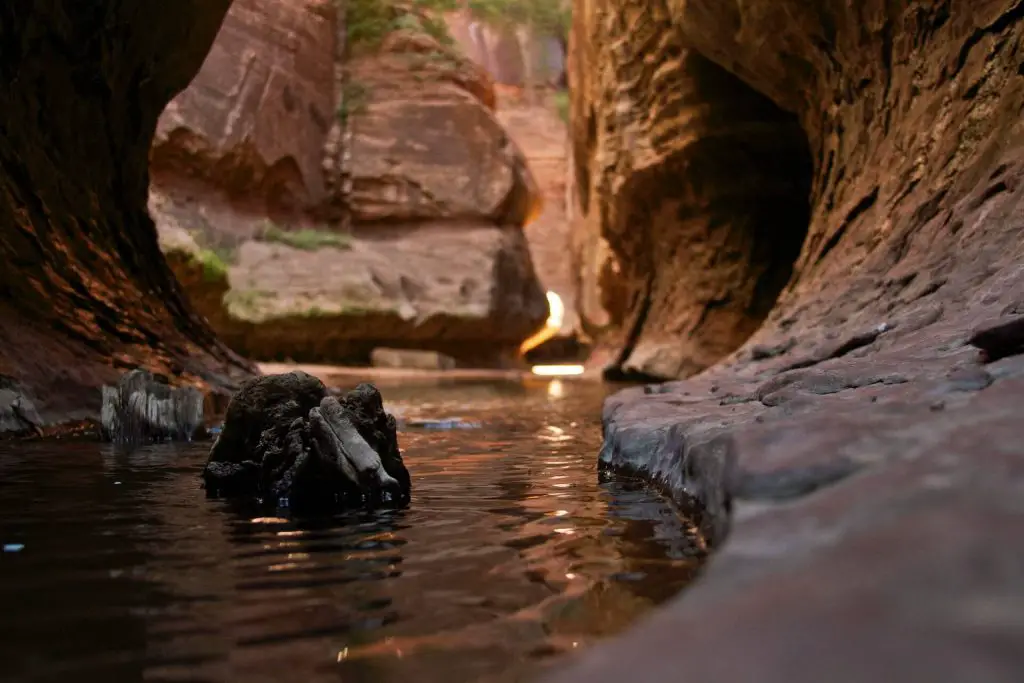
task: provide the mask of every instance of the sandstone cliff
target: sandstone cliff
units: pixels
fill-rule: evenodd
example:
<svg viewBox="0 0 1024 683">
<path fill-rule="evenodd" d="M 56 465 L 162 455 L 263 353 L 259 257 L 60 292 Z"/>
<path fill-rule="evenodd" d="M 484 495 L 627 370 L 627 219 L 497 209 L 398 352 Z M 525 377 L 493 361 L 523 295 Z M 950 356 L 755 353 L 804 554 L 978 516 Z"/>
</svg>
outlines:
<svg viewBox="0 0 1024 683">
<path fill-rule="evenodd" d="M 429 17 L 369 0 L 351 3 L 344 18 L 332 3 L 236 0 L 196 80 L 162 115 L 152 156 L 154 184 L 150 202 L 167 253 L 197 306 L 230 347 L 252 358 L 363 363 L 375 346 L 426 348 L 446 353 L 467 364 L 499 362 L 544 322 L 548 306 L 535 275 L 521 227 L 538 211 L 538 191 L 522 156 L 493 115 L 494 93 L 488 75 L 451 49 Z"/>
<path fill-rule="evenodd" d="M 98 415 L 101 384 L 114 381 L 125 368 L 139 365 L 182 382 L 226 390 L 252 369 L 217 341 L 208 326 L 192 312 L 159 251 L 155 231 L 146 210 L 147 154 L 158 116 L 169 100 L 187 84 L 200 66 L 227 9 L 228 1 L 163 3 L 146 1 L 96 5 L 57 1 L 3 3 L 0 12 L 0 190 L 0 424 L 31 429 L 30 423 Z"/>
<path fill-rule="evenodd" d="M 602 325 L 613 368 L 662 377 L 697 376 L 620 392 L 605 404 L 602 464 L 645 475 L 685 503 L 699 502 L 706 532 L 719 549 L 696 586 L 617 643 L 589 653 L 558 682 L 664 681 L 683 671 L 694 680 L 788 682 L 892 680 L 1016 680 L 1021 667 L 1019 613 L 1024 433 L 1019 410 L 1024 384 L 1024 4 L 1010 0 L 849 1 L 579 0 L 572 39 L 573 123 L 579 241 L 584 319 Z"/>
<path fill-rule="evenodd" d="M 760 330 L 736 360 L 812 357 L 834 341 L 883 323 L 919 320 L 938 305 L 945 318 L 980 309 L 965 293 L 1009 277 L 986 305 L 992 311 L 1011 304 L 1020 225 L 1005 219 L 1016 207 L 1015 152 L 1018 143 L 1017 64 L 1004 34 L 1015 29 L 1015 10 L 1006 2 L 961 3 L 937 2 L 856 4 L 784 2 L 729 9 L 712 2 L 588 0 L 578 3 L 573 36 L 574 138 L 579 247 L 582 313 L 590 325 L 605 329 L 607 343 L 622 351 L 613 365 L 659 377 L 687 376 L 723 358 Z M 759 327 L 780 294 L 766 326 Z M 920 322 L 901 322 L 904 331 Z"/>
</svg>

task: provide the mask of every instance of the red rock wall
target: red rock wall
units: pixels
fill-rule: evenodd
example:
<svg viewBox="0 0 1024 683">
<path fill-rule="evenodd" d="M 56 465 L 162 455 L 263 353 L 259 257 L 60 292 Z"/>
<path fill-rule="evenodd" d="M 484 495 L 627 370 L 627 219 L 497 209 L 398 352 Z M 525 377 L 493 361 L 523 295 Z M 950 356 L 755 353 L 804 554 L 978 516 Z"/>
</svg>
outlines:
<svg viewBox="0 0 1024 683">
<path fill-rule="evenodd" d="M 804 235 L 810 163 L 797 119 L 688 46 L 673 28 L 674 16 L 664 2 L 611 2 L 582 3 L 573 32 L 572 105 L 576 190 L 584 238 L 577 256 L 587 270 L 580 279 L 600 288 L 598 296 L 585 292 L 581 307 L 591 327 L 605 327 L 604 344 L 620 350 L 612 365 L 628 372 L 663 378 L 694 374 L 733 350 L 758 328 L 786 281 Z M 613 9 L 617 21 L 599 21 L 596 16 Z"/>
<path fill-rule="evenodd" d="M 327 198 L 322 167 L 326 141 L 335 117 L 333 57 L 335 36 L 334 14 L 315 3 L 288 3 L 259 0 L 235 0 L 195 80 L 169 104 L 160 118 L 153 147 L 151 167 L 157 185 L 172 185 L 183 179 L 200 179 L 207 185 L 272 213 L 290 215 L 318 206 Z"/>
<path fill-rule="evenodd" d="M 799 176 L 779 165 L 805 154 L 780 112 L 792 112 L 809 149 L 814 174 L 809 189 L 810 221 L 788 284 L 766 322 L 735 359 L 758 357 L 755 365 L 797 363 L 881 323 L 907 332 L 940 319 L 997 315 L 1021 297 L 1021 158 L 1023 83 L 1020 72 L 1022 9 L 1010 0 L 858 3 L 833 0 L 732 4 L 701 0 L 639 6 L 626 0 L 585 0 L 577 6 L 573 39 L 574 129 L 578 193 L 590 245 L 606 239 L 614 255 L 605 268 L 622 274 L 604 278 L 603 291 L 624 290 L 605 307 L 613 325 L 606 343 L 623 351 L 618 364 L 664 376 L 691 374 L 727 355 L 759 326 L 759 303 L 741 293 L 752 278 L 759 242 L 747 243 L 747 256 L 735 259 L 736 244 L 723 237 L 744 221 L 762 220 L 756 231 L 774 248 L 801 230 L 795 217 L 781 221 L 777 207 L 756 220 L 766 197 L 740 190 L 794 181 Z M 727 105 L 720 97 L 728 77 L 708 77 L 707 95 L 686 85 L 712 69 L 703 56 L 739 77 L 732 96 L 753 102 L 763 92 L 781 111 L 738 121 L 740 125 L 783 125 L 782 133 L 724 138 L 720 113 L 701 126 L 701 113 Z M 717 144 L 716 153 L 678 167 L 675 185 L 667 181 L 675 156 L 661 152 L 670 146 L 690 150 Z M 664 209 L 673 200 L 692 215 L 731 227 L 725 230 L 693 229 L 692 219 Z M 692 324 L 706 311 L 720 319 L 727 310 L 726 324 Z M 699 286 L 719 272 L 721 287 Z M 645 127 L 634 120 L 639 110 L 652 122 Z M 726 199 L 708 212 L 706 198 Z M 657 114 L 658 96 L 672 115 Z M 639 272 L 652 273 L 654 285 L 645 284 Z M 784 269 L 781 253 L 768 259 Z M 698 51 L 703 57 L 682 57 L 684 51 Z M 658 294 L 659 282 L 675 283 Z M 632 246 L 645 240 L 655 247 Z"/>
<path fill-rule="evenodd" d="M 100 401 L 99 385 L 116 379 L 124 368 L 140 365 L 182 381 L 226 388 L 252 369 L 217 342 L 205 322 L 193 315 L 158 247 L 156 232 L 146 209 L 148 182 L 148 152 L 159 113 L 196 73 L 229 5 L 227 0 L 174 2 L 90 3 L 50 0 L 0 4 L 0 181 L 0 384 L 34 403 L 44 421 L 97 415 Z"/>
</svg>

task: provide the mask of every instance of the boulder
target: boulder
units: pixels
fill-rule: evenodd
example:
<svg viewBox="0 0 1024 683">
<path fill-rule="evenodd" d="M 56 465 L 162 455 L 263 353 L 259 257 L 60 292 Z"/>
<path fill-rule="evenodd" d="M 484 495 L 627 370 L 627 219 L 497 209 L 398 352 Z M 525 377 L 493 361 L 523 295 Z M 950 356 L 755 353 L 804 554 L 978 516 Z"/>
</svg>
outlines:
<svg viewBox="0 0 1024 683">
<path fill-rule="evenodd" d="M 215 46 L 192 86 L 173 101 L 161 117 L 152 156 L 153 181 L 149 205 L 158 226 L 162 248 L 193 303 L 234 351 L 262 360 L 365 364 L 374 346 L 419 347 L 451 355 L 461 364 L 501 364 L 544 322 L 548 311 L 521 228 L 539 210 L 537 190 L 522 155 L 493 115 L 494 92 L 487 74 L 444 44 L 422 15 L 388 8 L 384 34 L 360 38 L 339 82 L 334 49 L 340 18 L 333 9 L 316 2 L 283 3 L 278 0 L 240 0 L 231 7 Z M 346 140 L 344 183 L 331 165 L 340 139 Z M 351 222 L 339 221 L 339 207 L 345 207 Z"/>
<path fill-rule="evenodd" d="M 351 112 L 351 161 L 352 193 L 348 201 L 356 222 L 447 220 L 487 221 L 498 225 L 524 226 L 539 210 L 537 188 L 523 155 L 491 111 L 494 96 L 490 81 L 484 72 L 453 50 L 427 35 L 404 29 L 387 36 L 379 50 L 355 57 L 349 65 L 349 88 L 358 96 Z M 487 92 L 488 103 L 478 95 Z"/>
<path fill-rule="evenodd" d="M 320 511 L 336 507 L 371 505 L 403 506 L 409 502 L 411 480 L 398 449 L 396 419 L 385 411 L 379 391 L 365 383 L 336 399 L 319 379 L 298 370 L 287 374 L 263 376 L 245 383 L 228 405 L 224 426 L 212 448 L 202 477 L 208 493 L 215 496 L 253 496 L 300 511 Z"/>
<path fill-rule="evenodd" d="M 328 134 L 335 119 L 333 56 L 335 33 L 335 17 L 318 2 L 282 2 L 278 0 L 236 0 L 231 7 L 202 67 L 191 84 L 168 104 L 159 119 L 149 162 L 155 188 L 174 187 L 191 180 L 194 192 L 209 196 L 218 194 L 255 204 L 265 211 L 289 212 L 310 209 L 327 198 L 322 166 Z"/>
<path fill-rule="evenodd" d="M 311 248 L 305 244 L 255 238 L 241 243 L 226 261 L 167 230 L 162 243 L 173 266 L 192 297 L 193 305 L 204 314 L 228 345 L 249 357 L 300 362 L 366 364 L 374 347 L 405 346 L 444 353 L 464 365 L 489 366 L 506 363 L 520 343 L 542 325 L 547 315 L 547 303 L 533 273 L 527 245 L 520 228 L 470 224 L 419 224 L 357 229 L 338 244 Z"/>
<path fill-rule="evenodd" d="M 398 349 L 376 348 L 371 352 L 371 366 L 381 368 L 419 370 L 428 370 L 433 371 L 453 369 L 456 364 L 452 358 L 435 352 L 414 350 Z"/>
</svg>

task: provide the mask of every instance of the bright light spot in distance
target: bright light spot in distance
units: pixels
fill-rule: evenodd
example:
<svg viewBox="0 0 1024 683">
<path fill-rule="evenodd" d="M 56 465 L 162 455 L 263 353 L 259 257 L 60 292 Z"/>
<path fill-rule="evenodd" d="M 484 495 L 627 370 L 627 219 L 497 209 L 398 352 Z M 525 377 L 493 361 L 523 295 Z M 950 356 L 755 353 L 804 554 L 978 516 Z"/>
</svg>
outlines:
<svg viewBox="0 0 1024 683">
<path fill-rule="evenodd" d="M 582 375 L 585 369 L 583 365 L 579 364 L 567 364 L 565 365 L 536 365 L 531 368 L 531 372 L 536 375 L 543 376 L 571 376 Z"/>
</svg>

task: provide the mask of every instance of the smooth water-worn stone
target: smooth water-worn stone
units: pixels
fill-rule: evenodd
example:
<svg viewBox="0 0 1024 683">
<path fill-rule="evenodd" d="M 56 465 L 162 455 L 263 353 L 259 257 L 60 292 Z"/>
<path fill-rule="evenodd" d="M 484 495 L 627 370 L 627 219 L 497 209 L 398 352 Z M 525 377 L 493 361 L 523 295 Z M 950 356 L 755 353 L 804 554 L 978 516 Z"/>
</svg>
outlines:
<svg viewBox="0 0 1024 683">
<path fill-rule="evenodd" d="M 321 380 L 300 371 L 261 377 L 247 382 L 231 400 L 222 430 L 213 446 L 202 478 L 210 495 L 262 497 L 267 502 L 285 504 L 298 509 L 360 506 L 366 504 L 403 505 L 409 501 L 411 482 L 399 451 L 395 418 L 385 411 L 379 392 L 372 385 L 362 384 L 340 397 L 331 396 Z"/>
<path fill-rule="evenodd" d="M 0 433 L 39 433 L 43 422 L 31 400 L 19 392 L 9 388 L 0 388 Z"/>
<path fill-rule="evenodd" d="M 121 444 L 136 444 L 157 440 L 191 440 L 203 422 L 203 393 L 192 387 L 178 388 L 156 381 L 153 375 L 147 371 L 137 369 L 125 374 L 116 386 L 102 386 L 102 404 L 101 417 L 102 435 L 105 440 Z"/>
</svg>

